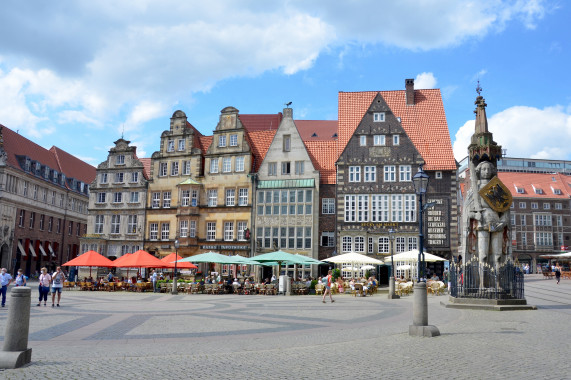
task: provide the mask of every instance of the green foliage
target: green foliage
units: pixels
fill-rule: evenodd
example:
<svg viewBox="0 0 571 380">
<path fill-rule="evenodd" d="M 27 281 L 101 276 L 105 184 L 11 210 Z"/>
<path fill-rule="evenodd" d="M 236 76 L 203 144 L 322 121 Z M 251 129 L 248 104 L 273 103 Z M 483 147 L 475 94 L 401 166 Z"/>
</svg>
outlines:
<svg viewBox="0 0 571 380">
<path fill-rule="evenodd" d="M 367 280 L 370 276 L 370 271 L 368 270 L 366 270 L 365 274 L 365 278 L 367 278 Z"/>
<path fill-rule="evenodd" d="M 315 287 L 318 282 L 318 280 L 312 280 L 310 285 L 310 289 L 315 289 Z"/>
<path fill-rule="evenodd" d="M 337 269 L 334 269 L 332 273 L 333 281 L 336 281 L 341 275 L 340 269 L 336 268 Z"/>
</svg>

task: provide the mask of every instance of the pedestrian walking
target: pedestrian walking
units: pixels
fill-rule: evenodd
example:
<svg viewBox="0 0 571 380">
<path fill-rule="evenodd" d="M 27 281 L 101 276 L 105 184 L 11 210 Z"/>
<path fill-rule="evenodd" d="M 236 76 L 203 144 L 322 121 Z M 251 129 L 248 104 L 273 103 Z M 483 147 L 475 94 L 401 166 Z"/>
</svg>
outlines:
<svg viewBox="0 0 571 380">
<path fill-rule="evenodd" d="M 23 273 L 22 269 L 18 269 L 17 274 L 17 276 L 15 280 L 15 286 L 26 286 L 27 282 L 26 276 Z"/>
<path fill-rule="evenodd" d="M 48 268 L 44 267 L 41 269 L 41 273 L 39 277 L 39 301 L 37 305 L 37 306 L 41 306 L 42 299 L 44 302 L 44 306 L 47 306 L 47 299 L 50 288 L 50 284 L 52 280 L 52 276 L 47 272 L 47 269 Z"/>
<path fill-rule="evenodd" d="M 1 307 L 5 307 L 7 289 L 10 284 L 12 281 L 12 276 L 8 273 L 7 272 L 6 268 L 2 268 L 0 273 L 1 293 L 2 297 L 1 302 Z"/>
<path fill-rule="evenodd" d="M 325 290 L 323 294 L 322 302 L 326 304 L 325 298 L 328 293 L 332 303 L 335 302 L 332 297 L 331 289 L 332 279 L 332 270 L 329 270 L 327 276 L 323 279 L 323 283 L 325 287 Z"/>
<path fill-rule="evenodd" d="M 151 280 L 153 288 L 153 292 L 155 293 L 158 292 L 157 281 L 158 283 L 158 275 L 154 269 L 151 275 Z"/>
<path fill-rule="evenodd" d="M 555 266 L 555 272 L 556 282 L 558 285 L 560 281 L 561 273 L 562 269 L 558 261 Z"/>
<path fill-rule="evenodd" d="M 52 307 L 54 307 L 56 293 L 58 294 L 57 307 L 60 307 L 61 293 L 63 288 L 63 284 L 65 280 L 65 276 L 63 272 L 61 271 L 61 267 L 58 266 L 52 276 Z"/>
</svg>

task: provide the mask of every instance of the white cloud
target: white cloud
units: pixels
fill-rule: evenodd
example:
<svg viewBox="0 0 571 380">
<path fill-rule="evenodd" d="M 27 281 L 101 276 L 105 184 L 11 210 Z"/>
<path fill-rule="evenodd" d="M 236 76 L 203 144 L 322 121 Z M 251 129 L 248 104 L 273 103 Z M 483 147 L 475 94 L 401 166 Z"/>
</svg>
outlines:
<svg viewBox="0 0 571 380">
<path fill-rule="evenodd" d="M 437 81 L 432 72 L 424 72 L 417 75 L 414 82 L 414 87 L 417 89 L 432 89 L 436 87 Z"/>
<path fill-rule="evenodd" d="M 159 103 L 155 103 L 147 101 L 143 101 L 133 107 L 133 109 L 128 116 L 123 126 L 119 127 L 119 132 L 123 131 L 123 127 L 125 132 L 134 131 L 140 128 L 142 124 L 148 121 L 155 119 L 164 115 L 168 108 L 163 104 Z"/>
<path fill-rule="evenodd" d="M 571 152 L 568 148 L 571 144 L 571 110 L 562 106 L 554 106 L 541 109 L 524 106 L 513 106 L 488 118 L 489 131 L 493 133 L 494 139 L 503 149 L 507 149 L 507 156 L 514 157 L 545 158 L 571 160 Z M 474 132 L 474 119 L 467 122 L 457 131 L 453 147 L 455 158 L 459 160 L 467 156 L 467 148 L 470 143 L 470 138 Z"/>
</svg>

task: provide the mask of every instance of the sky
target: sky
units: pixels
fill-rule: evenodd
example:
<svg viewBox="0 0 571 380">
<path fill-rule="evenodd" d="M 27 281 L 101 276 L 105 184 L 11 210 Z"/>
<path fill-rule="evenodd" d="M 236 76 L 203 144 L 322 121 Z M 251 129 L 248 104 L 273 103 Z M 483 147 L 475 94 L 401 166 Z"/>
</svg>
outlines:
<svg viewBox="0 0 571 380">
<path fill-rule="evenodd" d="M 0 17 L 0 123 L 46 148 L 57 146 L 95 166 L 104 161 L 114 141 L 122 136 L 137 147 L 138 157 L 148 157 L 159 148 L 161 131 L 168 130 L 172 112 L 181 109 L 200 132 L 211 136 L 223 107 L 234 106 L 243 114 L 276 114 L 291 100 L 295 120 L 337 120 L 338 92 L 403 90 L 406 78 L 415 78 L 415 88 L 440 88 L 456 159 L 464 159 L 474 127 L 474 104 L 478 79 L 485 98 L 490 131 L 510 157 L 522 157 L 571 160 L 571 82 L 570 78 L 571 2 L 560 0 L 382 0 L 285 0 L 281 1 L 231 0 L 196 1 L 164 0 L 78 0 L 74 1 L 4 0 Z"/>
</svg>

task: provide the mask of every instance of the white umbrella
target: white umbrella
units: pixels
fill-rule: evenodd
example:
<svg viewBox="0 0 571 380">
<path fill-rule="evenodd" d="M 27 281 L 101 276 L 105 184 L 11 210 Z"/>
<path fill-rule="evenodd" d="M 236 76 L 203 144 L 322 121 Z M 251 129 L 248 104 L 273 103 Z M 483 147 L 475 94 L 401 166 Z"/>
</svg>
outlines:
<svg viewBox="0 0 571 380">
<path fill-rule="evenodd" d="M 349 253 L 331 257 L 322 261 L 325 261 L 335 263 L 348 263 L 375 264 L 379 265 L 384 263 L 383 261 L 364 255 L 354 252 L 349 252 Z"/>
<path fill-rule="evenodd" d="M 361 270 L 369 270 L 374 269 L 376 268 L 372 265 L 363 265 L 361 268 Z"/>
<path fill-rule="evenodd" d="M 413 250 L 399 253 L 393 255 L 393 260 L 396 261 L 413 262 L 418 261 L 418 257 L 419 251 L 417 249 Z M 424 251 L 424 261 L 428 262 L 445 261 L 446 259 L 429 253 Z"/>
<path fill-rule="evenodd" d="M 344 267 L 343 266 L 342 271 L 349 271 L 353 272 L 361 270 L 359 268 L 348 266 L 350 267 Z"/>
<path fill-rule="evenodd" d="M 405 264 L 407 265 L 401 265 L 396 268 L 398 270 L 409 270 L 411 269 L 411 265 Z"/>
</svg>

